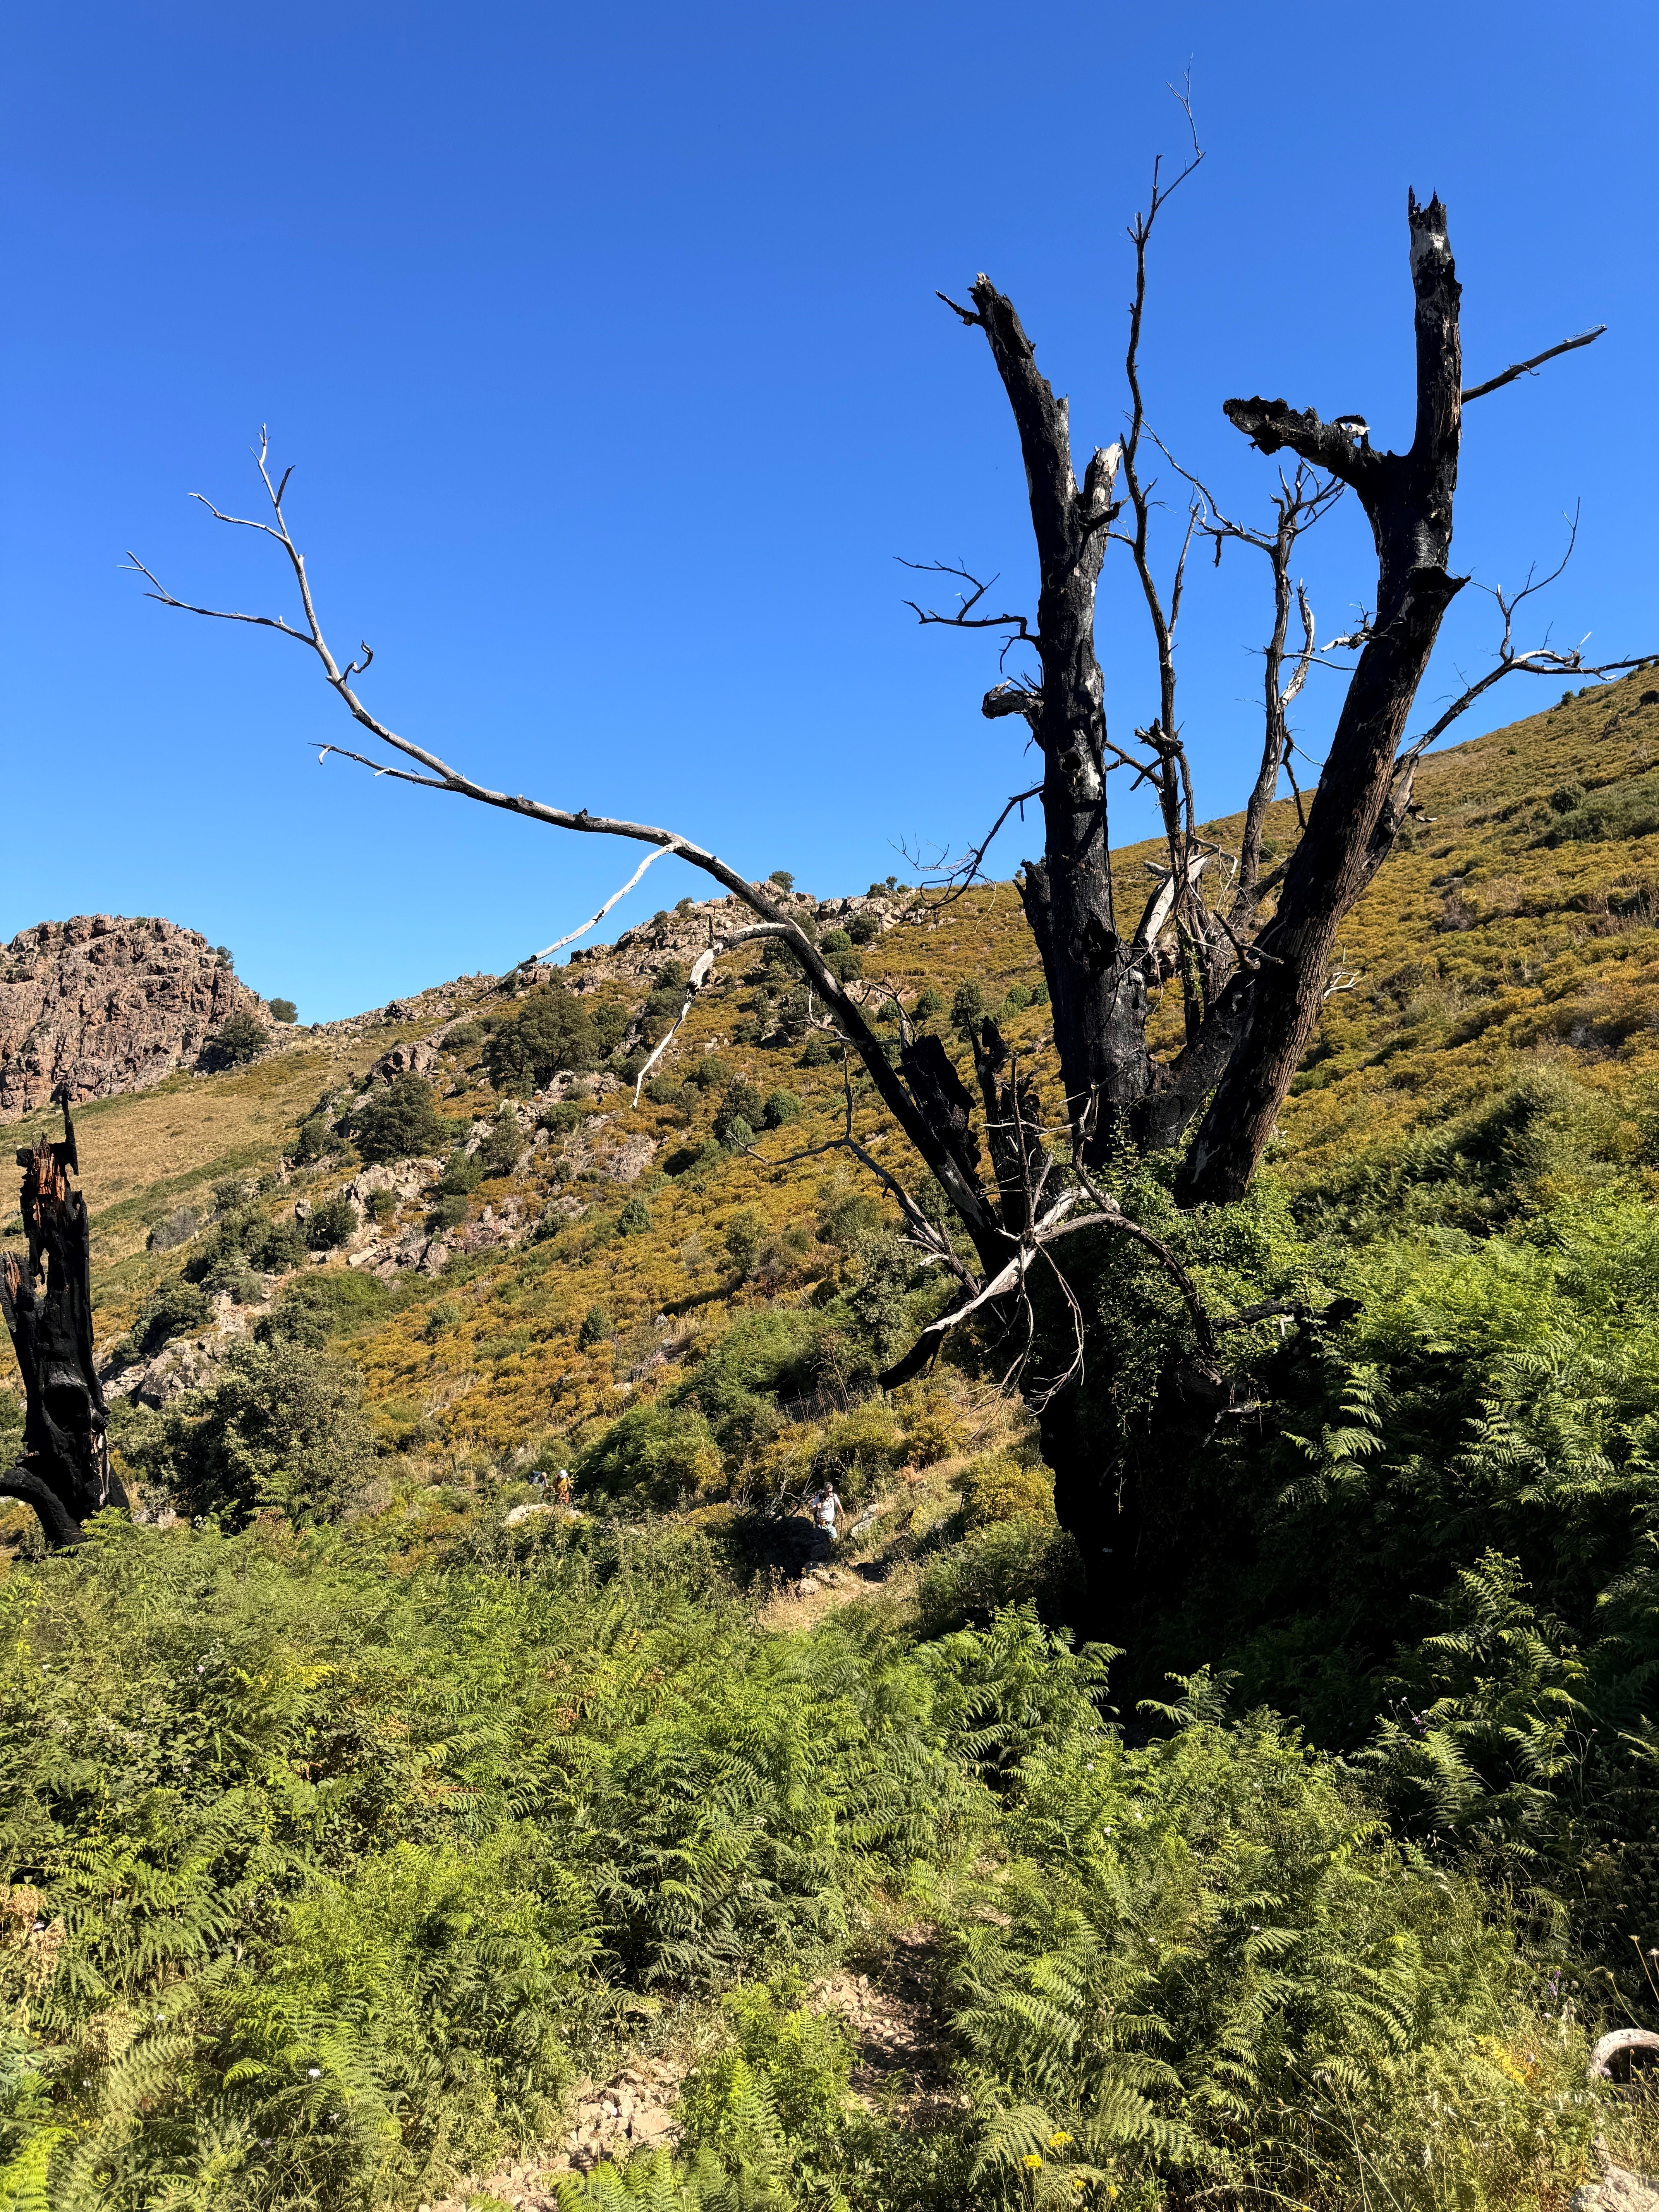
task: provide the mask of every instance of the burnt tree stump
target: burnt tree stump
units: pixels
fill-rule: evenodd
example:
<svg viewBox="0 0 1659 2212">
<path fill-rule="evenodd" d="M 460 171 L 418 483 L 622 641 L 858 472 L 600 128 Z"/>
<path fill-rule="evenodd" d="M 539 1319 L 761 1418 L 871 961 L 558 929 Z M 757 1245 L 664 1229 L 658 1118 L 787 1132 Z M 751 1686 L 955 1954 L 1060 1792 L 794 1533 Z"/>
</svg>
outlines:
<svg viewBox="0 0 1659 2212">
<path fill-rule="evenodd" d="M 0 1262 L 0 1305 L 18 1360 L 27 1397 L 22 1454 L 17 1466 L 0 1474 L 0 1496 L 21 1499 L 33 1507 L 49 1545 L 64 1547 L 83 1541 L 83 1522 L 106 1506 L 126 1507 L 124 1488 L 111 1469 L 106 1439 L 106 1409 L 94 1360 L 89 1269 L 89 1221 L 84 1198 L 70 1184 L 79 1162 L 68 1101 L 64 1099 L 64 1138 L 58 1143 L 43 1136 L 33 1148 L 17 1151 L 16 1161 L 25 1170 L 19 1203 L 28 1242 L 27 1267 L 9 1253 Z"/>
</svg>

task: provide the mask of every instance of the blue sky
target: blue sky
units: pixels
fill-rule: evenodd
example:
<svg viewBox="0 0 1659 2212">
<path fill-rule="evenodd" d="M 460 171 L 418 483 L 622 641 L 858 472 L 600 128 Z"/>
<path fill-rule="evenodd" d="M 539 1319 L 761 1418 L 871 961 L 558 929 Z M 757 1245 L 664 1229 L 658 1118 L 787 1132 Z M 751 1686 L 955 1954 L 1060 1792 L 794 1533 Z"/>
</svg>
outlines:
<svg viewBox="0 0 1659 2212">
<path fill-rule="evenodd" d="M 337 642 L 374 645 L 368 700 L 390 721 L 499 786 L 678 826 L 757 875 L 782 865 L 823 894 L 901 869 L 899 842 L 960 846 L 1027 777 L 1011 724 L 979 717 L 993 647 L 915 627 L 896 556 L 962 558 L 1027 605 L 1032 581 L 1017 449 L 983 343 L 934 301 L 985 270 L 1015 298 L 1085 453 L 1118 428 L 1130 216 L 1182 126 L 1164 86 L 1189 64 L 1206 162 L 1170 209 L 1158 248 L 1146 356 L 1152 420 L 1184 459 L 1243 509 L 1262 507 L 1270 472 L 1221 418 L 1224 398 L 1257 391 L 1369 417 L 1379 442 L 1408 435 L 1410 332 L 1404 213 L 1407 185 L 1449 202 L 1471 379 L 1600 320 L 1607 337 L 1470 411 L 1454 565 L 1496 583 L 1557 552 L 1582 498 L 1580 551 L 1540 622 L 1607 652 L 1656 649 L 1651 7 L 1446 4 L 1429 18 L 1289 6 L 851 3 L 836 8 L 312 5 L 66 4 L 6 15 L 3 545 L 6 831 L 0 933 L 78 910 L 165 914 L 234 947 L 243 975 L 322 1019 L 465 969 L 500 969 L 571 926 L 632 870 L 631 854 L 382 783 L 307 749 L 349 728 L 297 647 L 158 609 L 120 566 L 131 545 L 179 593 L 262 611 L 288 603 L 271 547 L 210 523 L 187 493 L 252 512 L 251 438 L 265 421 Z M 1184 709 L 1207 813 L 1237 803 L 1249 780 L 1263 579 L 1233 555 L 1196 580 L 1183 642 Z M 1145 721 L 1154 696 L 1144 632 L 1120 574 L 1103 593 L 1101 641 L 1114 722 Z M 1323 635 L 1343 626 L 1371 579 L 1360 517 L 1338 511 L 1306 561 Z M 1465 592 L 1418 715 L 1481 663 L 1491 611 Z M 699 886 L 665 861 L 617 924 Z M 1517 678 L 1468 733 L 1544 703 Z M 1316 751 L 1335 705 L 1328 685 L 1308 697 L 1301 732 Z M 1117 804 L 1115 839 L 1146 832 L 1145 801 Z"/>
</svg>

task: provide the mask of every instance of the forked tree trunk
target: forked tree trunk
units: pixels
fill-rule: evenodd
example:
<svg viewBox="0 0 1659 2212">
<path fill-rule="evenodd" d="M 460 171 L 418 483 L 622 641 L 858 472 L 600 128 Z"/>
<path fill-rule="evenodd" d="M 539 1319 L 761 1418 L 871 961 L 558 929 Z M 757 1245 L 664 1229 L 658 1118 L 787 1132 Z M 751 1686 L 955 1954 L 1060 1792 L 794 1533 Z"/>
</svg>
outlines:
<svg viewBox="0 0 1659 2212">
<path fill-rule="evenodd" d="M 1094 454 L 1079 489 L 1073 471 L 1066 403 L 1053 393 L 1011 302 L 981 276 L 971 294 L 1020 434 L 1041 580 L 1036 637 L 1041 685 L 1024 692 L 1001 686 L 986 700 L 987 714 L 1024 714 L 1043 753 L 1044 857 L 1025 865 L 1025 903 L 1051 994 L 1056 1046 L 1071 1120 L 1085 1159 L 1097 1159 L 1126 1133 L 1146 1149 L 1174 1145 L 1199 1121 L 1181 1184 L 1185 1203 L 1237 1200 L 1248 1188 L 1318 1018 L 1337 931 L 1386 854 L 1404 814 L 1410 784 L 1395 777 L 1395 755 L 1446 606 L 1460 585 L 1447 574 L 1461 424 L 1459 294 L 1440 201 L 1422 207 L 1409 201 L 1411 272 L 1415 298 L 1417 409 L 1413 445 L 1403 455 L 1373 450 L 1364 426 L 1258 398 L 1226 402 L 1226 415 L 1265 453 L 1287 448 L 1354 489 L 1371 523 L 1379 561 L 1376 617 L 1352 679 L 1307 825 L 1254 957 L 1189 1018 L 1187 1044 L 1171 1062 L 1155 1063 L 1147 1048 L 1148 984 L 1157 952 L 1152 904 L 1133 923 L 1115 915 L 1109 866 L 1107 778 L 1109 757 L 1094 635 L 1096 588 L 1110 520 L 1117 449 Z M 1158 743 L 1176 750 L 1177 733 L 1159 732 Z"/>
</svg>

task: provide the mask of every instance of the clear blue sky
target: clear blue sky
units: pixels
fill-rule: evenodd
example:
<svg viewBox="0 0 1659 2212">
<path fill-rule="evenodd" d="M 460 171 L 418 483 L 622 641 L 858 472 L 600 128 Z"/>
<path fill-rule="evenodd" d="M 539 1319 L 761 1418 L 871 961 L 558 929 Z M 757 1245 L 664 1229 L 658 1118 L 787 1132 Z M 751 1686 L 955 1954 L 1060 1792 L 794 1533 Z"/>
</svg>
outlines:
<svg viewBox="0 0 1659 2212">
<path fill-rule="evenodd" d="M 267 421 L 334 637 L 377 649 L 367 695 L 386 718 L 499 785 L 682 827 L 756 875 L 783 865 L 823 894 L 901 868 L 895 840 L 960 845 L 1024 779 L 1013 726 L 980 719 L 992 648 L 913 625 L 893 556 L 962 557 L 1028 605 L 1031 578 L 1017 448 L 984 345 L 933 300 L 987 270 L 1015 297 L 1085 450 L 1115 434 L 1128 268 L 1123 226 L 1181 128 L 1163 85 L 1188 64 L 1207 161 L 1170 209 L 1158 249 L 1146 364 L 1157 427 L 1240 507 L 1261 507 L 1269 470 L 1223 422 L 1220 401 L 1254 391 L 1368 416 L 1379 442 L 1409 434 L 1406 187 L 1448 199 L 1473 377 L 1600 320 L 1608 337 L 1470 412 L 1455 565 L 1496 582 L 1555 552 L 1582 495 L 1581 551 L 1547 606 L 1558 638 L 1656 649 L 1652 98 L 1658 35 L 1651 5 L 1451 4 L 1413 16 L 1311 6 L 844 3 L 836 7 L 300 4 L 270 12 L 184 0 L 6 10 L 3 411 L 4 836 L 0 933 L 84 909 L 167 915 L 233 946 L 244 976 L 321 1019 L 465 969 L 501 969 L 573 923 L 630 871 L 631 854 L 392 787 L 306 749 L 349 727 L 297 647 L 158 609 L 119 565 L 132 545 L 176 592 L 246 608 L 287 604 L 271 547 L 207 520 L 188 492 L 252 511 L 251 435 Z M 1262 582 L 1240 556 L 1197 580 L 1184 642 L 1186 721 L 1212 813 L 1237 802 L 1249 778 Z M 1145 721 L 1154 702 L 1144 636 L 1120 577 L 1107 592 L 1101 637 L 1113 718 Z M 1360 518 L 1340 512 L 1307 564 L 1325 635 L 1344 624 L 1371 577 Z M 1466 592 L 1422 705 L 1479 664 L 1490 617 Z M 698 886 L 666 861 L 617 918 L 620 925 Z M 1520 678 L 1469 732 L 1544 703 Z M 1302 731 L 1316 748 L 1335 695 L 1310 696 Z M 1117 805 L 1115 838 L 1146 831 L 1145 803 Z"/>
</svg>

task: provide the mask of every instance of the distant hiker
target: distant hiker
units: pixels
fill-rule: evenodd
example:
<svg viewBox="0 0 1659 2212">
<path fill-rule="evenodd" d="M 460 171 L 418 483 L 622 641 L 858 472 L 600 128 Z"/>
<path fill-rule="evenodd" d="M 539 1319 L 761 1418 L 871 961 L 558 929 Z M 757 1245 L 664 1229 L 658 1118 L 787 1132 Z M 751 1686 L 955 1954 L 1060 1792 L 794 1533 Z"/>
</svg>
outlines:
<svg viewBox="0 0 1659 2212">
<path fill-rule="evenodd" d="M 561 1469 L 557 1476 L 554 1492 L 556 1504 L 568 1511 L 572 1507 L 572 1481 L 568 1469 Z"/>
<path fill-rule="evenodd" d="M 824 1532 L 830 1544 L 833 1546 L 836 1537 L 837 1519 L 842 1509 L 842 1502 L 832 1484 L 827 1482 L 808 1500 L 815 1527 Z"/>
</svg>

